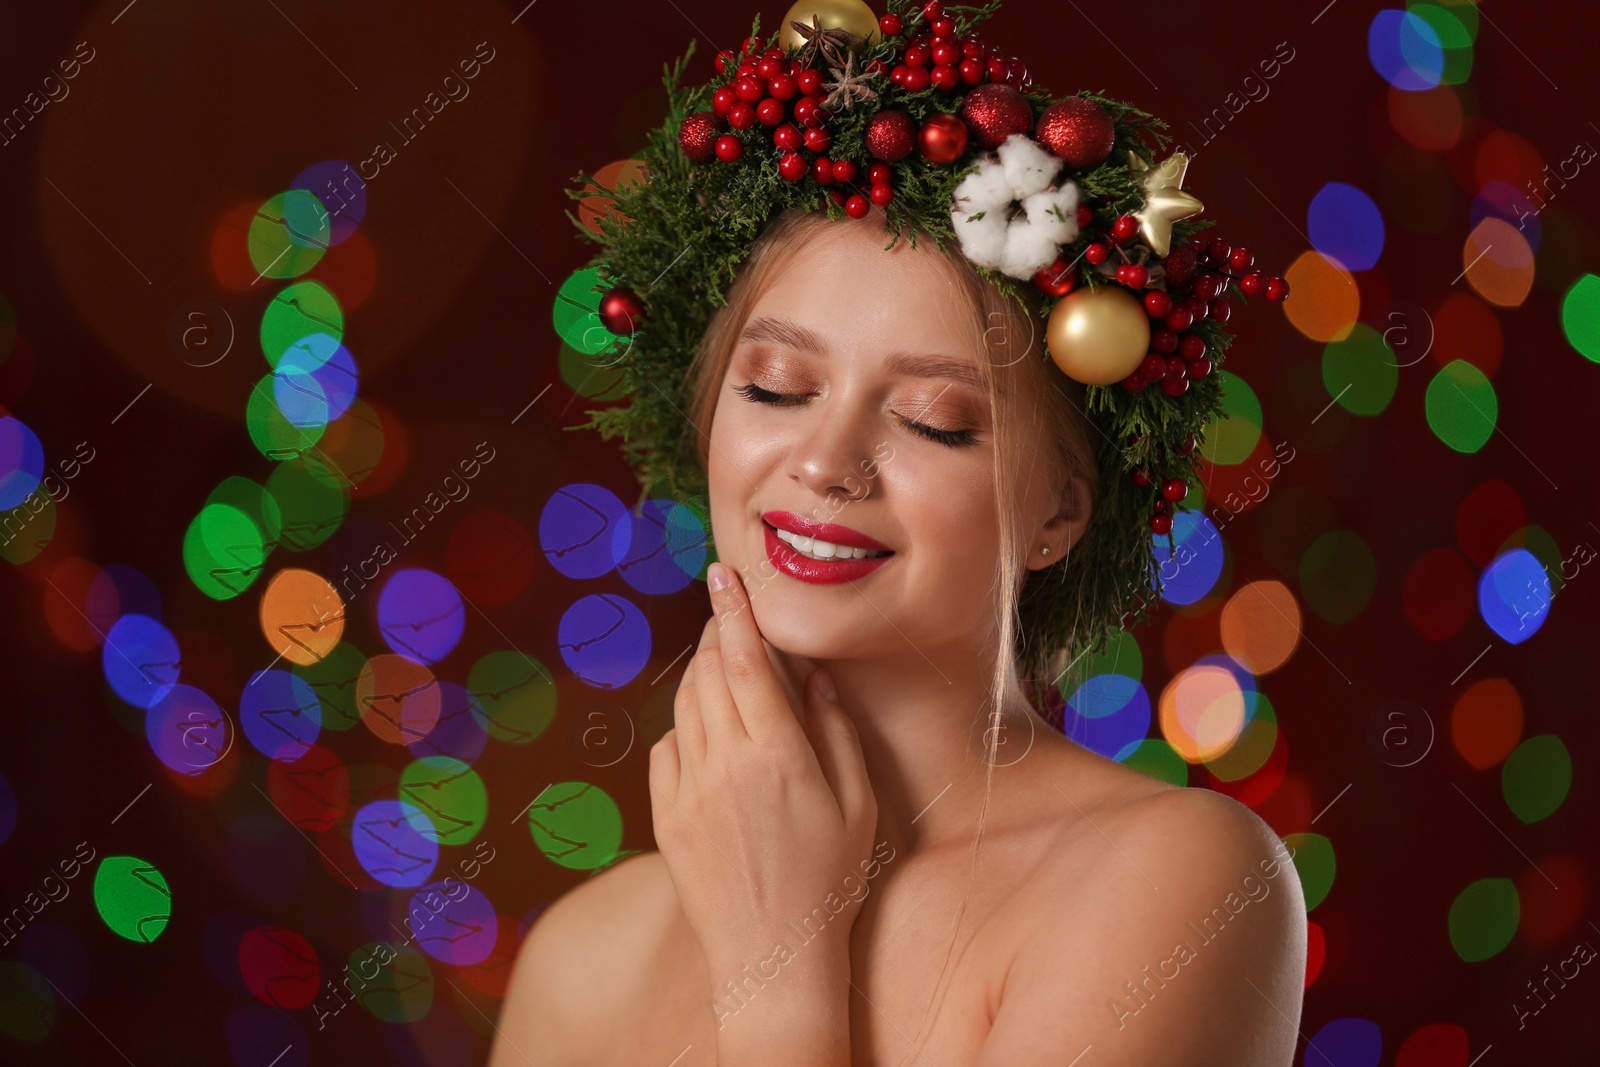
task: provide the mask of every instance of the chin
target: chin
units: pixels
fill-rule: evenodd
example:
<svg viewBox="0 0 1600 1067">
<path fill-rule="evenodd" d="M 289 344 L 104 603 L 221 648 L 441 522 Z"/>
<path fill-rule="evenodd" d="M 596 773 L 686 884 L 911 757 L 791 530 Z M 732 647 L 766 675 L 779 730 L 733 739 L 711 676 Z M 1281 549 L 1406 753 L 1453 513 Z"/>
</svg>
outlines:
<svg viewBox="0 0 1600 1067">
<path fill-rule="evenodd" d="M 776 649 L 786 654 L 815 660 L 840 658 L 841 650 L 853 647 L 859 649 L 860 641 L 853 641 L 849 632 L 851 620 L 841 618 L 840 613 L 818 606 L 811 608 L 796 601 L 790 589 L 785 589 L 783 582 L 793 586 L 792 580 L 779 576 L 751 595 L 751 610 L 763 638 Z"/>
</svg>

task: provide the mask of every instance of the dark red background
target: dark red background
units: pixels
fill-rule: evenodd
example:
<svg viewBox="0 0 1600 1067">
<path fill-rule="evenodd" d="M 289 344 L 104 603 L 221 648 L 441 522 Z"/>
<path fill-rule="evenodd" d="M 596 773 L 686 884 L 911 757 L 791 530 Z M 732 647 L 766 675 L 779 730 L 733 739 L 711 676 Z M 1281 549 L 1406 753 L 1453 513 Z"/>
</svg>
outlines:
<svg viewBox="0 0 1600 1067">
<path fill-rule="evenodd" d="M 367 397 L 390 423 L 389 488 L 355 496 L 351 529 L 406 511 L 479 440 L 492 439 L 501 457 L 474 486 L 475 500 L 533 526 L 552 490 L 578 480 L 628 490 L 632 476 L 608 444 L 564 430 L 590 405 L 561 382 L 549 313 L 556 286 L 588 258 L 563 215 L 570 176 L 629 156 L 660 117 L 660 68 L 700 33 L 697 73 L 747 32 L 753 8 L 720 0 L 602 5 L 539 0 L 511 24 L 522 4 L 238 4 L 113 3 L 36 5 L 4 15 L 0 108 L 14 107 L 82 39 L 98 49 L 72 90 L 0 151 L 0 192 L 11 220 L 0 253 L 0 286 L 38 363 L 29 382 L 0 369 L 0 402 L 35 430 L 53 460 L 87 439 L 98 450 L 63 509 L 62 553 L 141 568 L 162 590 L 168 623 L 187 632 L 186 656 L 223 704 L 266 659 L 251 597 L 215 604 L 187 583 L 178 551 L 184 528 L 212 486 L 232 473 L 262 480 L 270 470 L 243 430 L 244 397 L 262 372 L 250 335 L 266 294 L 226 294 L 209 274 L 210 235 L 229 208 L 280 192 L 303 167 L 326 158 L 357 159 L 481 40 L 498 51 L 463 100 L 370 184 L 366 232 L 378 256 L 377 287 L 349 320 Z M 1564 550 L 1596 535 L 1591 410 L 1597 373 L 1559 336 L 1559 294 L 1596 261 L 1595 175 L 1585 172 L 1544 213 L 1538 282 L 1525 305 L 1498 313 L 1508 341 L 1497 376 L 1501 432 L 1476 456 L 1452 453 L 1431 436 L 1421 415 L 1426 374 L 1408 374 L 1381 417 L 1322 416 L 1321 351 L 1265 304 L 1246 308 L 1230 364 L 1264 399 L 1267 432 L 1300 453 L 1267 504 L 1229 531 L 1237 580 L 1274 576 L 1295 584 L 1259 546 L 1307 486 L 1332 502 L 1329 523 L 1358 530 L 1378 557 L 1378 592 L 1357 620 L 1332 627 L 1307 614 L 1306 645 L 1265 684 L 1290 745 L 1290 764 L 1315 812 L 1351 786 L 1314 828 L 1334 840 L 1339 868 L 1331 896 L 1314 913 L 1335 948 L 1305 1001 L 1304 1035 L 1343 1015 L 1378 1022 L 1388 1063 L 1405 1037 L 1428 1022 L 1459 1023 L 1484 1064 L 1566 1062 L 1593 1052 L 1580 1024 L 1598 978 L 1581 977 L 1520 1033 L 1512 1007 L 1530 981 L 1591 933 L 1594 857 L 1582 855 L 1578 925 L 1549 946 L 1518 939 L 1489 962 L 1462 963 L 1445 936 L 1449 901 L 1477 877 L 1524 878 L 1535 864 L 1592 844 L 1596 593 L 1580 575 L 1534 639 L 1513 648 L 1476 620 L 1441 644 L 1420 636 L 1401 613 L 1401 578 L 1427 548 L 1454 543 L 1457 503 L 1484 480 L 1503 478 Z M 1395 297 L 1432 309 L 1454 290 L 1474 187 L 1470 181 L 1418 196 L 1365 47 L 1376 5 L 1069 4 L 1011 0 L 984 36 L 1026 59 L 1038 80 L 1058 93 L 1095 88 L 1164 116 L 1197 154 L 1187 178 L 1220 228 L 1282 270 L 1305 248 L 1306 205 L 1327 181 L 1356 184 L 1377 199 L 1389 232 L 1382 260 L 1362 281 L 1365 314 Z M 155 944 L 138 946 L 110 934 L 95 915 L 87 878 L 41 918 L 73 928 L 91 955 L 89 992 L 38 1048 L 0 1038 L 6 1062 L 119 1062 L 109 1042 L 135 1063 L 229 1061 L 222 1019 L 248 999 L 216 982 L 201 957 L 203 919 L 246 902 L 219 857 L 226 824 L 267 810 L 255 791 L 266 762 L 245 751 L 215 798 L 191 796 L 160 769 L 140 734 L 120 727 L 94 653 L 65 651 L 42 620 L 53 592 L 37 567 L 0 569 L 6 676 L 0 768 L 18 792 L 19 827 L 0 850 L 0 907 L 11 908 L 79 841 L 157 861 L 175 888 L 174 920 Z M 1478 37 L 1462 149 L 1425 160 L 1464 175 L 1474 138 L 1497 126 L 1520 134 L 1552 164 L 1599 135 L 1587 122 L 1590 45 L 1558 7 L 1493 7 Z M 548 862 L 508 816 L 548 781 L 588 776 L 623 804 L 629 848 L 650 848 L 645 749 L 600 772 L 573 758 L 563 731 L 593 698 L 567 676 L 556 724 L 531 748 L 493 747 L 478 767 L 491 788 L 490 836 L 501 856 L 478 883 L 504 914 L 523 918 L 582 879 Z M 1524 734 L 1558 733 L 1575 757 L 1573 792 L 1554 817 L 1524 827 L 1504 808 L 1497 771 L 1473 771 L 1449 745 L 1448 709 L 1464 684 L 1496 673 L 1512 679 L 1528 711 Z M 574 587 L 546 566 L 520 599 L 468 624 L 478 652 L 510 642 L 559 668 L 553 625 Z M 352 894 L 313 857 L 304 889 L 267 919 L 301 931 L 335 969 L 364 934 Z M 232 357 L 206 372 L 184 365 L 165 342 L 173 312 L 196 298 L 223 304 L 244 332 Z M 1400 770 L 1375 759 L 1366 733 L 1373 708 L 1398 697 L 1422 704 L 1442 734 L 1423 763 Z M 619 700 L 636 712 L 655 677 L 696 634 L 706 609 L 699 584 L 651 607 L 656 656 Z M 308 1012 L 312 1062 L 381 1061 L 393 1052 L 373 1018 L 349 1011 L 319 1035 Z M 1296 57 L 1211 145 L 1183 134 L 1283 43 Z M 448 520 L 408 549 L 416 566 L 440 566 Z M 1157 641 L 1172 612 L 1141 634 L 1152 686 L 1166 676 Z M 434 1008 L 458 1011 L 485 1044 L 483 1021 L 441 985 Z M 114 827 L 109 821 L 151 781 L 155 787 Z M 626 591 L 613 575 L 585 591 Z M 349 636 L 376 644 L 365 617 Z M 477 993 L 472 1004 L 492 1017 L 499 1005 Z M 769 27 L 784 8 L 761 5 Z"/>
</svg>

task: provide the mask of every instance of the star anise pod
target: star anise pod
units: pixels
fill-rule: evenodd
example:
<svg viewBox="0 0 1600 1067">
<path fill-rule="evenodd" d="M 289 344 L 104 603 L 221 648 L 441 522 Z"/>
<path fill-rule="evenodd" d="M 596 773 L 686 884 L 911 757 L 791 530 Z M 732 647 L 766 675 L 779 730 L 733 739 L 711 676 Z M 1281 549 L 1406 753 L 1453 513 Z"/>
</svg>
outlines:
<svg viewBox="0 0 1600 1067">
<path fill-rule="evenodd" d="M 833 79 L 823 85 L 830 91 L 822 106 L 833 113 L 852 110 L 857 102 L 876 100 L 878 94 L 869 85 L 873 75 L 869 72 L 856 72 L 854 53 L 847 56 L 842 69 L 835 70 Z"/>
<path fill-rule="evenodd" d="M 853 49 L 864 43 L 864 39 L 840 27 L 822 29 L 819 15 L 813 14 L 810 26 L 797 21 L 791 21 L 791 26 L 805 41 L 798 58 L 803 67 L 812 66 L 819 50 L 835 66 L 842 65 L 835 60 L 838 55 L 837 49 Z"/>
</svg>

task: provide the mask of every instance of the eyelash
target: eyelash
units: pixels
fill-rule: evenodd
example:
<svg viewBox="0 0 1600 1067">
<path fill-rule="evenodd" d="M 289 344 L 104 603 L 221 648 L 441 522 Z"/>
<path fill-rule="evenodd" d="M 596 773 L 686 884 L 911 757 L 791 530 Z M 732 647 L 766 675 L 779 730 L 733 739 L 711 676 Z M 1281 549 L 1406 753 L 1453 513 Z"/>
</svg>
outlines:
<svg viewBox="0 0 1600 1067">
<path fill-rule="evenodd" d="M 949 431 L 933 428 L 901 418 L 902 424 L 915 433 L 927 439 L 952 448 L 966 447 L 977 444 L 972 430 Z M 769 391 L 752 383 L 735 387 L 734 391 L 750 402 L 779 406 L 798 406 L 806 397 L 801 394 L 782 394 Z"/>
</svg>

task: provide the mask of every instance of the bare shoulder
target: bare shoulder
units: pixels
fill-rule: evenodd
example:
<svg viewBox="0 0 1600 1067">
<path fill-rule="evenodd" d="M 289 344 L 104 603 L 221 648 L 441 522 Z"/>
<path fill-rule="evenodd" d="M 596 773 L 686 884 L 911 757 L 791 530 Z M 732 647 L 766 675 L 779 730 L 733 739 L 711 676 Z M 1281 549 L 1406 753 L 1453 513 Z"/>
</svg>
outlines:
<svg viewBox="0 0 1600 1067">
<path fill-rule="evenodd" d="M 1306 922 L 1303 896 L 1290 853 L 1275 832 L 1249 808 L 1212 790 L 1174 787 L 1143 778 L 1127 768 L 1080 767 L 1081 776 L 1056 784 L 1077 810 L 1055 871 L 1060 883 L 1051 906 L 1033 908 L 1034 934 L 1011 966 L 979 1066 L 1033 1061 L 1053 1049 L 1071 1057 L 1092 1044 L 1101 1063 L 1289 1065 L 1293 1057 L 1303 990 Z"/>
<path fill-rule="evenodd" d="M 609 1062 L 609 1040 L 615 1033 L 616 1019 L 635 1004 L 649 968 L 643 964 L 663 946 L 677 905 L 663 857 L 657 850 L 629 856 L 567 892 L 542 911 L 520 946 L 498 1024 L 499 1032 L 489 1059 L 489 1067 L 521 1067 L 536 1050 L 540 1067 L 578 1067 Z"/>
<path fill-rule="evenodd" d="M 1211 873 L 1242 875 L 1245 868 L 1276 859 L 1280 867 L 1292 858 L 1280 838 L 1254 811 L 1232 798 L 1209 789 L 1169 787 L 1130 800 L 1118 814 L 1120 823 L 1127 828 L 1127 845 L 1147 853 L 1153 863 L 1172 865 L 1187 871 L 1193 877 Z M 1286 873 L 1294 879 L 1293 867 L 1290 862 Z"/>
</svg>

